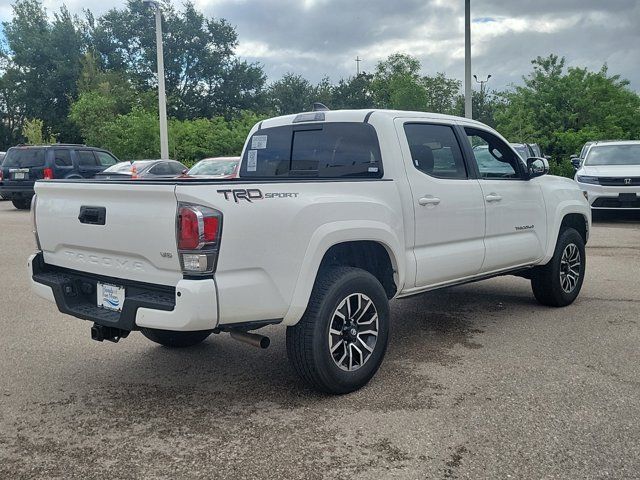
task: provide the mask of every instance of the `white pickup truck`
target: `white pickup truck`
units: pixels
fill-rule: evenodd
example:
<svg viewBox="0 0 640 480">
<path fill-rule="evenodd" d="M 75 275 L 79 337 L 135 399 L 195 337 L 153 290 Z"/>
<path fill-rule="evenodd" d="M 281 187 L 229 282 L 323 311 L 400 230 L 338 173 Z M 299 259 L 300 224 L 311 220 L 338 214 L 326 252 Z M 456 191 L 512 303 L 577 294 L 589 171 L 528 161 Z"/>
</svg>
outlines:
<svg viewBox="0 0 640 480">
<path fill-rule="evenodd" d="M 93 339 L 117 341 L 137 329 L 154 342 L 174 348 L 199 344 L 212 333 L 229 332 L 234 338 L 265 347 L 269 339 L 251 332 L 272 323 L 286 326 L 287 353 L 297 373 L 310 385 L 325 392 L 346 393 L 364 386 L 378 370 L 386 350 L 390 323 L 389 300 L 509 273 L 531 279 L 534 296 L 544 305 L 560 307 L 572 303 L 580 292 L 585 272 L 585 249 L 591 221 L 589 204 L 574 181 L 549 175 L 546 160 L 533 157 L 524 162 L 499 134 L 481 123 L 461 118 L 426 113 L 374 110 L 370 111 L 317 111 L 265 120 L 252 128 L 244 148 L 237 180 L 190 179 L 121 181 L 55 180 L 37 182 L 32 210 L 38 252 L 29 259 L 29 273 L 35 293 L 57 304 L 59 311 L 92 322 Z"/>
</svg>

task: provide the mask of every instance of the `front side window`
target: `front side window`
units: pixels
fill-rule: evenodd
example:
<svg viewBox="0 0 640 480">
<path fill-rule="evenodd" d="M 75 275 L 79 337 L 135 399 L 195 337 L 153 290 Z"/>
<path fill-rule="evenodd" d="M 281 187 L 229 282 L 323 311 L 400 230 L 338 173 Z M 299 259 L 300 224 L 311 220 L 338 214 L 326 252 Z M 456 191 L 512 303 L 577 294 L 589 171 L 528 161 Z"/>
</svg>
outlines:
<svg viewBox="0 0 640 480">
<path fill-rule="evenodd" d="M 111 155 L 105 152 L 96 151 L 95 154 L 97 157 L 100 165 L 105 166 L 111 166 L 116 164 L 117 160 Z"/>
<path fill-rule="evenodd" d="M 452 128 L 448 126 L 427 124 L 411 123 L 405 124 L 404 128 L 414 166 L 419 170 L 428 175 L 439 178 L 462 179 L 468 178 L 467 172 L 462 153 L 456 137 Z"/>
<path fill-rule="evenodd" d="M 497 137 L 486 131 L 470 128 L 465 128 L 479 172 L 480 178 L 485 179 L 520 179 L 522 170 L 521 161 L 517 154 L 505 143 Z"/>
<path fill-rule="evenodd" d="M 307 125 L 290 125 L 259 130 L 250 138 L 243 159 L 240 176 L 251 177 L 328 178 L 380 178 L 382 174 L 381 156 L 376 132 L 371 125 L 363 123 L 344 123 L 311 124 Z"/>
</svg>

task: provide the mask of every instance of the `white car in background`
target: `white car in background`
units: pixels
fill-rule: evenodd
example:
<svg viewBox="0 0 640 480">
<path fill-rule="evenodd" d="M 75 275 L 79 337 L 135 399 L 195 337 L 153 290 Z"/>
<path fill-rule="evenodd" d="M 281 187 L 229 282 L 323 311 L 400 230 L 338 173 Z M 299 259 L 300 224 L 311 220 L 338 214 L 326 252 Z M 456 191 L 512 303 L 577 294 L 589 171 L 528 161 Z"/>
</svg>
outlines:
<svg viewBox="0 0 640 480">
<path fill-rule="evenodd" d="M 593 209 L 619 209 L 623 210 L 640 209 L 640 141 L 609 141 L 605 142 L 595 142 L 589 146 L 585 157 L 576 173 L 575 179 L 583 191 Z"/>
</svg>

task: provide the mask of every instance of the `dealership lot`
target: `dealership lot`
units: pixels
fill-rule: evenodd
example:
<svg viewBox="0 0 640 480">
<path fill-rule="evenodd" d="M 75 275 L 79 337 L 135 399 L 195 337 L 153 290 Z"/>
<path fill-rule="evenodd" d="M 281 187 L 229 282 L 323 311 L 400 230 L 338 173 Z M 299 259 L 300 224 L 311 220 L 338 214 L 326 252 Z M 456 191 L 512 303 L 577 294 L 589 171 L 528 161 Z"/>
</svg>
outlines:
<svg viewBox="0 0 640 480">
<path fill-rule="evenodd" d="M 588 245 L 587 276 L 581 295 L 574 305 L 560 310 L 541 307 L 534 301 L 528 281 L 509 276 L 393 302 L 393 327 L 388 354 L 379 373 L 368 387 L 345 397 L 326 397 L 310 391 L 298 381 L 285 358 L 284 332 L 277 328 L 265 329 L 273 344 L 266 352 L 235 342 L 226 335 L 212 336 L 202 346 L 180 351 L 161 348 L 135 333 L 117 345 L 90 340 L 89 323 L 62 315 L 29 292 L 25 264 L 33 245 L 29 216 L 5 202 L 0 203 L 0 292 L 0 478 L 325 478 L 330 477 L 383 478 L 638 478 L 640 463 L 640 214 L 598 215 Z"/>
</svg>

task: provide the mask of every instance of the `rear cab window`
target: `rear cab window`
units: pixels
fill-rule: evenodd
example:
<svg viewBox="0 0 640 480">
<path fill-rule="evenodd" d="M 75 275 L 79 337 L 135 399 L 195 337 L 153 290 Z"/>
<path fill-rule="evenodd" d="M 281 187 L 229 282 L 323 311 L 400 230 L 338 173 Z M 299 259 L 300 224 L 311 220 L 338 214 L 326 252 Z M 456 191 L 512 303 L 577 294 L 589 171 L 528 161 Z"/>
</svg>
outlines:
<svg viewBox="0 0 640 480">
<path fill-rule="evenodd" d="M 4 160 L 2 166 L 6 168 L 26 168 L 43 167 L 45 164 L 45 148 L 16 148 L 8 151 Z"/>
<path fill-rule="evenodd" d="M 381 178 L 383 173 L 379 143 L 375 129 L 370 124 L 350 122 L 336 122 L 319 124 L 289 125 L 258 130 L 249 140 L 244 155 L 241 168 L 241 177 L 272 178 Z"/>
</svg>

